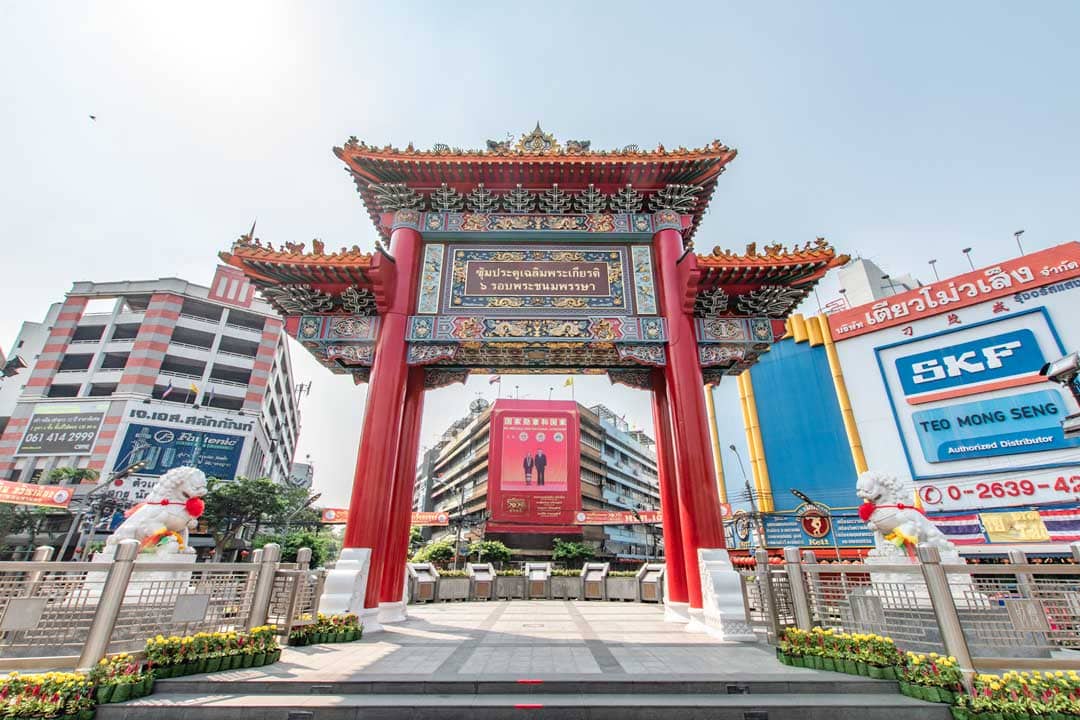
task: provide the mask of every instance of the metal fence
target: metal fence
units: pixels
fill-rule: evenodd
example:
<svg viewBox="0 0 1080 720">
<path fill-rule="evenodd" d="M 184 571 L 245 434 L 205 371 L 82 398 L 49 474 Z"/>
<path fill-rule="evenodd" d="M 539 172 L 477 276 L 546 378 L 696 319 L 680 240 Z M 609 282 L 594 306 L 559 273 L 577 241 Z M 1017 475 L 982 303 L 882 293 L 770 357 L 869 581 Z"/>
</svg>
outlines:
<svg viewBox="0 0 1080 720">
<path fill-rule="evenodd" d="M 279 563 L 280 548 L 269 544 L 252 563 L 217 563 L 185 564 L 136 561 L 139 544 L 131 540 L 120 542 L 112 562 L 49 562 L 53 548 L 39 548 L 30 562 L 0 562 L 0 670 L 89 667 L 109 653 L 139 651 L 151 636 L 243 629 L 271 622 L 283 635 L 317 615 L 324 573 L 307 569 L 310 551 L 300 550 L 298 566 L 284 567 Z"/>
<path fill-rule="evenodd" d="M 918 546 L 918 564 L 819 564 L 811 551 L 801 557 L 797 548 L 786 548 L 784 567 L 769 566 L 763 552 L 758 554 L 756 570 L 743 572 L 747 619 L 774 640 L 785 626 L 832 628 L 847 632 L 874 633 L 891 637 L 901 649 L 954 655 L 969 674 L 977 670 L 1022 669 L 1080 669 L 1080 565 L 1031 564 L 1020 552 L 1012 551 L 1009 565 L 943 564 L 936 548 Z M 1080 564 L 1080 542 L 1072 545 L 1075 560 Z"/>
</svg>

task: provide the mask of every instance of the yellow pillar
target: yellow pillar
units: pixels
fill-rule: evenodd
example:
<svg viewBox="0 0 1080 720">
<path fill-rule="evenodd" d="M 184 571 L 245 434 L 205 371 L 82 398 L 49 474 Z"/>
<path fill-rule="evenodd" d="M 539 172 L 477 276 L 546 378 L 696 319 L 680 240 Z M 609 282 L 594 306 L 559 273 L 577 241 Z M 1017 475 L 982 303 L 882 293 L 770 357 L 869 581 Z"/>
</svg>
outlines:
<svg viewBox="0 0 1080 720">
<path fill-rule="evenodd" d="M 861 473 L 867 470 L 867 465 L 858 429 L 853 412 L 837 351 L 829 329 L 827 317 L 822 314 L 814 318 L 819 324 L 833 381 L 836 395 L 856 472 Z"/>
<path fill-rule="evenodd" d="M 744 418 L 748 421 L 747 426 L 749 435 L 751 452 L 756 461 L 755 485 L 759 496 L 758 509 L 762 512 L 773 512 L 773 502 L 762 435 L 759 422 L 756 403 L 750 371 L 746 370 L 740 376 L 743 380 L 745 401 Z"/>
<path fill-rule="evenodd" d="M 705 392 L 713 457 L 720 502 L 724 503 L 728 502 L 725 478 L 720 450 L 714 398 L 712 385 L 705 385 Z"/>
<path fill-rule="evenodd" d="M 758 487 L 758 470 L 751 428 L 751 421 L 747 404 L 745 375 L 748 375 L 746 371 L 737 376 L 737 381 L 739 394 L 740 406 L 742 412 L 746 443 L 748 451 L 748 455 L 747 462 L 749 463 L 751 471 L 751 480 L 754 488 Z"/>
</svg>

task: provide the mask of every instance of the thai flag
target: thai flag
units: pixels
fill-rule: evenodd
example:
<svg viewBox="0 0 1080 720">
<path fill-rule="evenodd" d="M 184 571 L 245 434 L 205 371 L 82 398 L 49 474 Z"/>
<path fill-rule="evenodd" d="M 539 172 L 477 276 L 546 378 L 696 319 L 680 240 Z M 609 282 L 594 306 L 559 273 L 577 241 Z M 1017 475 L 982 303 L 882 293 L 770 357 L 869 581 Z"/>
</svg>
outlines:
<svg viewBox="0 0 1080 720">
<path fill-rule="evenodd" d="M 1080 508 L 1059 510 L 1040 510 L 1040 514 L 1052 542 L 1067 542 L 1080 541 Z"/>
<path fill-rule="evenodd" d="M 956 516 L 936 517 L 929 518 L 936 527 L 943 532 L 950 541 L 957 545 L 967 545 L 986 544 L 987 541 L 978 514 Z"/>
<path fill-rule="evenodd" d="M 170 379 L 167 386 L 164 390 L 161 396 L 161 399 L 165 399 L 172 393 L 174 389 Z"/>
</svg>

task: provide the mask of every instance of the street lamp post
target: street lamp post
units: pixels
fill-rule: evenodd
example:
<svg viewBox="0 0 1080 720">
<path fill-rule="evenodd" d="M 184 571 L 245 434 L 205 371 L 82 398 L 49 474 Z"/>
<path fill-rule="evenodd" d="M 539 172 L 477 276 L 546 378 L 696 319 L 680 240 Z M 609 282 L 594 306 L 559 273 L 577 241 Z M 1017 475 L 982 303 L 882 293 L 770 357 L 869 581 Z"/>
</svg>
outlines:
<svg viewBox="0 0 1080 720">
<path fill-rule="evenodd" d="M 935 281 L 940 281 L 940 277 L 938 272 L 936 268 L 937 261 L 936 259 L 932 259 L 927 262 L 931 267 L 935 276 Z"/>
<path fill-rule="evenodd" d="M 464 521 L 464 511 L 465 489 L 464 480 L 462 480 L 459 491 L 459 499 L 458 518 L 456 532 L 456 536 L 454 548 L 454 570 L 458 570 L 458 562 L 460 554 L 460 549 L 462 532 Z"/>
<path fill-rule="evenodd" d="M 971 269 L 973 271 L 975 270 L 971 255 L 972 247 L 967 247 L 962 249 L 962 253 L 964 254 L 968 261 Z"/>
<path fill-rule="evenodd" d="M 1021 256 L 1024 255 L 1024 250 L 1021 241 L 1021 236 L 1024 234 L 1025 230 L 1021 229 L 1013 233 L 1015 239 Z"/>
<path fill-rule="evenodd" d="M 753 493 L 748 479 L 745 472 L 741 457 L 735 445 L 731 444 L 729 448 L 736 457 L 747 494 L 751 510 L 751 516 L 755 523 L 757 529 L 759 541 L 759 545 L 762 549 L 766 549 L 766 539 L 763 519 L 758 512 Z"/>
</svg>

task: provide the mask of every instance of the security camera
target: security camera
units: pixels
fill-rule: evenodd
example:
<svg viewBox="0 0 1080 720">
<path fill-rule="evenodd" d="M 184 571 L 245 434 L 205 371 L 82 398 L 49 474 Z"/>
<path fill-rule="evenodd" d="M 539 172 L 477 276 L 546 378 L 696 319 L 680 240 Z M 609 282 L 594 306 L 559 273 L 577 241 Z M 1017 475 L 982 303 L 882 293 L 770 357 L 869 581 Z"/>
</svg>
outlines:
<svg viewBox="0 0 1080 720">
<path fill-rule="evenodd" d="M 0 374 L 4 377 L 12 377 L 27 366 L 26 362 L 19 356 L 14 355 L 0 366 Z M 2 361 L 2 355 L 0 355 L 0 361 Z"/>
<path fill-rule="evenodd" d="M 1066 385 L 1074 383 L 1080 373 L 1080 352 L 1075 351 L 1057 360 L 1045 364 L 1040 370 L 1039 374 L 1056 383 Z"/>
</svg>

